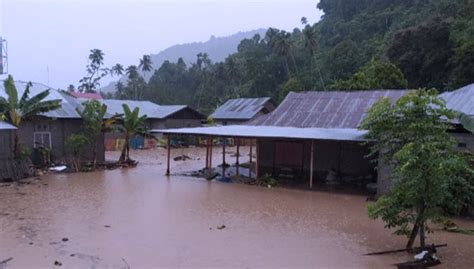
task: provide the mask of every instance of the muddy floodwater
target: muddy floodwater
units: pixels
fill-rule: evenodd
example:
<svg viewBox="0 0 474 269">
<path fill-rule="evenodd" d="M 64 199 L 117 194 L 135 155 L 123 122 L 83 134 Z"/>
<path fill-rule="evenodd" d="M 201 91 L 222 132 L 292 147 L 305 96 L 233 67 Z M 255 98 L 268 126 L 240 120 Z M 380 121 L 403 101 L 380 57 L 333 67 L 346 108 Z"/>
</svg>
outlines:
<svg viewBox="0 0 474 269">
<path fill-rule="evenodd" d="M 277 188 L 267 188 L 240 184 L 224 183 L 182 176 L 165 177 L 166 150 L 134 151 L 130 155 L 140 160 L 138 168 L 75 174 L 50 174 L 27 185 L 0 186 L 0 261 L 12 257 L 5 268 L 201 268 L 394 268 L 392 264 L 410 259 L 408 253 L 378 256 L 363 256 L 366 252 L 403 248 L 406 239 L 395 236 L 383 228 L 383 222 L 368 219 L 366 196 Z M 474 268 L 474 236 L 450 233 L 438 229 L 427 238 L 430 243 L 447 243 L 448 247 L 439 249 L 438 253 L 443 265 L 437 268 Z M 175 149 L 172 156 L 187 154 L 192 160 L 172 162 L 172 172 L 190 170 L 204 167 L 203 149 Z M 454 220 L 460 227 L 474 229 L 474 222 L 466 220 Z M 220 160 L 219 152 L 216 148 L 214 163 Z M 108 153 L 108 158 L 117 158 L 119 153 Z M 54 265 L 55 261 L 62 263 L 61 267 Z M 233 162 L 229 152 L 228 162 Z"/>
</svg>

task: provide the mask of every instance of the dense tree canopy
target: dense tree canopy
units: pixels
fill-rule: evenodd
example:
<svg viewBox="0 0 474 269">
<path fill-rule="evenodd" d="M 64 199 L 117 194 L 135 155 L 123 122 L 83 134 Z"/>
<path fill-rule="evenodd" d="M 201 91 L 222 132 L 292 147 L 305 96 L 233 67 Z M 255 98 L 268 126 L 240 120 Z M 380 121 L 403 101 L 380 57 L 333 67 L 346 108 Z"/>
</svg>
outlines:
<svg viewBox="0 0 474 269">
<path fill-rule="evenodd" d="M 212 62 L 208 55 L 201 53 L 197 55 L 196 62 L 187 66 L 181 58 L 175 63 L 166 61 L 153 74 L 149 82 L 135 78 L 129 80 L 133 83 L 117 84 L 117 98 L 140 99 L 150 100 L 160 104 L 186 104 L 208 113 L 228 98 L 266 96 L 279 100 L 288 90 L 343 90 L 368 89 L 373 87 L 394 88 L 407 87 L 411 88 L 434 87 L 441 91 L 457 88 L 472 82 L 474 75 L 474 24 L 472 18 L 474 7 L 472 0 L 453 1 L 449 0 L 321 0 L 317 6 L 325 14 L 319 22 L 310 24 L 306 18 L 301 19 L 302 26 L 290 32 L 273 28 L 269 29 L 264 37 L 258 35 L 241 41 L 237 52 L 228 56 L 223 62 Z M 143 68 L 148 59 L 144 58 L 138 64 Z M 299 23 L 296 17 L 295 26 Z"/>
</svg>

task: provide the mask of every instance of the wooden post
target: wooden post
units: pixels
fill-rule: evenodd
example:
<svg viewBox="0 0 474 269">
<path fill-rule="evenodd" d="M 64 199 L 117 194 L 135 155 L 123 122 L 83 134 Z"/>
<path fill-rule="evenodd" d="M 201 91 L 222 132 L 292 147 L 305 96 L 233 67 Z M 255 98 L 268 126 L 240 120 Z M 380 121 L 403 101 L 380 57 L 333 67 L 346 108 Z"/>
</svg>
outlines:
<svg viewBox="0 0 474 269">
<path fill-rule="evenodd" d="M 250 165 L 249 166 L 249 178 L 251 178 L 252 161 L 252 157 L 253 151 L 252 153 L 253 140 L 250 140 L 250 144 L 249 161 Z"/>
<path fill-rule="evenodd" d="M 226 146 L 225 143 L 226 145 L 225 141 L 226 143 L 224 136 L 222 139 L 223 147 L 223 151 L 222 155 L 223 153 L 222 168 L 222 176 L 225 177 L 225 150 Z"/>
<path fill-rule="evenodd" d="M 208 169 L 209 167 L 209 138 L 206 137 L 205 139 L 206 143 L 205 145 L 206 147 L 206 156 L 205 165 L 205 169 Z"/>
<path fill-rule="evenodd" d="M 166 176 L 169 176 L 170 174 L 170 163 L 171 147 L 171 136 L 169 133 L 167 136 L 167 148 L 168 146 L 167 151 L 167 165 Z"/>
<path fill-rule="evenodd" d="M 256 167 L 256 179 L 259 179 L 259 166 L 258 168 L 259 164 L 259 147 L 258 138 L 256 138 L 256 161 L 255 159 Z"/>
<path fill-rule="evenodd" d="M 209 152 L 209 167 L 211 171 L 212 168 L 212 161 L 213 145 L 213 137 L 209 137 L 209 145 L 210 143 Z"/>
<path fill-rule="evenodd" d="M 311 148 L 310 165 L 310 187 L 312 190 L 313 186 L 313 176 L 314 160 L 314 140 L 311 140 Z"/>
<path fill-rule="evenodd" d="M 240 140 L 238 137 L 236 140 L 237 145 L 236 156 L 236 175 L 239 176 L 239 164 L 240 148 Z"/>
</svg>

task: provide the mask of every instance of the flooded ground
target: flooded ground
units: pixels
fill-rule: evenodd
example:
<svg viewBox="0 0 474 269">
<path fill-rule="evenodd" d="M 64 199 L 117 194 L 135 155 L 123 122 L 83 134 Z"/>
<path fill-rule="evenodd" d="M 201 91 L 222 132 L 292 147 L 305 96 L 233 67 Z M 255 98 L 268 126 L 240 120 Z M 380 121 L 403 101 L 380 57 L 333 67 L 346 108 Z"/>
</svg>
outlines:
<svg viewBox="0 0 474 269">
<path fill-rule="evenodd" d="M 166 151 L 162 149 L 155 151 L 133 151 L 130 155 L 140 161 L 138 168 L 75 174 L 51 174 L 28 185 L 0 186 L 0 261 L 12 257 L 6 268 L 53 268 L 56 260 L 65 268 L 154 268 L 159 267 L 210 268 L 393 268 L 391 264 L 409 259 L 407 254 L 376 256 L 363 256 L 366 252 L 402 248 L 406 239 L 390 235 L 381 222 L 368 219 L 366 209 L 367 204 L 365 196 L 338 194 L 323 192 L 260 187 L 207 181 L 190 177 L 175 176 L 165 177 Z M 439 249 L 439 255 L 444 265 L 437 268 L 474 268 L 474 237 L 437 230 L 429 238 L 429 242 L 447 243 L 449 247 Z M 194 160 L 171 162 L 173 173 L 203 168 L 204 164 L 203 149 L 174 149 L 173 156 L 186 154 Z M 474 229 L 474 223 L 463 220 L 455 220 L 461 227 Z M 213 164 L 221 160 L 221 154 L 215 154 Z M 108 153 L 108 158 L 118 158 L 118 153 Z"/>
</svg>

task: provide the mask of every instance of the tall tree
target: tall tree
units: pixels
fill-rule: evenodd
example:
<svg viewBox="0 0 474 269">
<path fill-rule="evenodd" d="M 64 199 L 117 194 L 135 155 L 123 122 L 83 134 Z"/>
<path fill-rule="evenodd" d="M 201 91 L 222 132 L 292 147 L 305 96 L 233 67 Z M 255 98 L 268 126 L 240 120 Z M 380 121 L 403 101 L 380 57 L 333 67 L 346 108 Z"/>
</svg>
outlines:
<svg viewBox="0 0 474 269">
<path fill-rule="evenodd" d="M 82 108 L 78 108 L 76 109 L 78 113 L 81 117 L 83 121 L 83 126 L 85 134 L 89 137 L 89 141 L 93 142 L 92 151 L 92 161 L 93 169 L 97 168 L 96 167 L 97 161 L 97 150 L 99 146 L 100 141 L 104 142 L 101 136 L 110 131 L 112 127 L 120 117 L 120 115 L 114 115 L 110 117 L 106 118 L 107 106 L 103 104 L 96 100 L 91 100 L 82 103 Z"/>
<path fill-rule="evenodd" d="M 312 68 L 316 68 L 320 79 L 320 82 L 324 90 L 326 90 L 326 88 L 323 77 L 321 71 L 321 69 L 317 66 L 316 57 L 316 53 L 318 46 L 317 40 L 317 36 L 316 32 L 314 28 L 308 25 L 306 25 L 302 32 L 303 33 L 302 37 L 303 37 L 304 48 L 309 52 L 311 58 L 311 62 L 314 67 Z"/>
<path fill-rule="evenodd" d="M 123 109 L 124 113 L 123 120 L 122 118 L 119 125 L 119 129 L 125 136 L 125 142 L 120 157 L 119 162 L 130 162 L 131 160 L 129 154 L 130 151 L 129 144 L 130 139 L 137 135 L 143 136 L 147 136 L 149 135 L 146 129 L 145 124 L 146 119 L 147 121 L 147 116 L 145 115 L 140 116 L 139 108 L 137 106 L 132 112 L 127 104 L 123 104 Z"/>
<path fill-rule="evenodd" d="M 18 92 L 13 78 L 10 74 L 4 82 L 4 90 L 7 95 L 7 99 L 0 97 L 0 114 L 4 114 L 9 122 L 16 127 L 19 128 L 22 122 L 42 113 L 53 111 L 61 107 L 61 100 L 57 99 L 51 100 L 46 100 L 44 99 L 50 95 L 50 89 L 41 92 L 31 97 L 30 96 L 30 88 L 32 87 L 32 83 L 28 82 L 26 87 L 20 99 L 18 97 Z M 14 154 L 15 158 L 19 158 L 21 154 L 21 149 L 19 140 L 18 129 L 16 129 L 14 133 Z"/>
<path fill-rule="evenodd" d="M 392 187 L 389 194 L 383 196 L 369 206 L 369 215 L 373 218 L 381 218 L 386 224 L 386 228 L 395 228 L 395 233 L 408 236 L 407 248 L 412 248 L 416 238 L 419 234 L 421 247 L 425 247 L 425 233 L 431 231 L 427 224 L 439 222 L 444 216 L 447 209 L 451 213 L 458 213 L 474 196 L 474 172 L 470 166 L 466 156 L 456 151 L 454 146 L 455 142 L 448 132 L 451 127 L 448 121 L 454 118 L 454 112 L 447 109 L 444 102 L 437 97 L 437 92 L 433 90 L 420 90 L 400 98 L 394 105 L 387 99 L 383 99 L 374 105 L 360 127 L 369 131 L 368 138 L 376 141 L 372 148 L 372 154 L 380 154 L 382 163 L 393 166 L 391 177 Z"/>
</svg>

